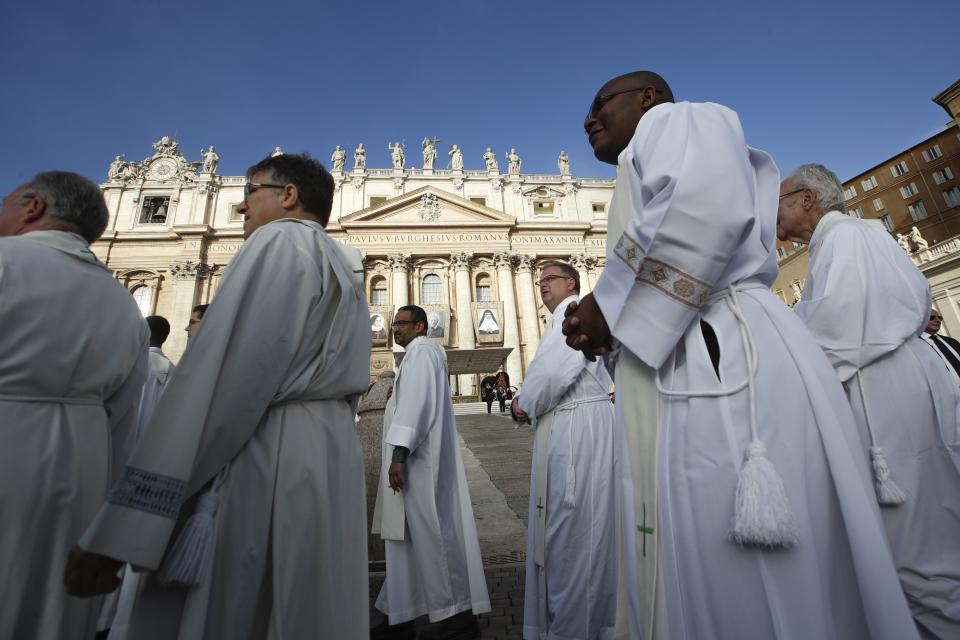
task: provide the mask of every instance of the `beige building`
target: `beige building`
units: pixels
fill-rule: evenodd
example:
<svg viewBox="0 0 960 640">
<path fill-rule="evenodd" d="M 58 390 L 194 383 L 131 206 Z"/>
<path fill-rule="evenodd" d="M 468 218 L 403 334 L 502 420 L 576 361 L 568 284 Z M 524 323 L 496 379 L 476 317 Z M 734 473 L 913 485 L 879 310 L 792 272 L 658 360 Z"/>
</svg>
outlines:
<svg viewBox="0 0 960 640">
<path fill-rule="evenodd" d="M 855 176 L 843 184 L 846 209 L 849 214 L 860 218 L 880 220 L 910 255 L 931 282 L 934 303 L 944 315 L 944 333 L 960 337 L 960 194 L 960 80 L 933 99 L 952 117 L 944 130 Z M 801 294 L 808 263 L 806 247 L 796 243 L 778 242 L 780 274 L 773 288 L 788 304 L 794 304 Z"/>
<path fill-rule="evenodd" d="M 607 210 L 614 185 L 613 180 L 571 177 L 566 153 L 558 157 L 558 175 L 522 174 L 520 156 L 514 152 L 504 158 L 507 172 L 501 172 L 497 158 L 484 153 L 484 170 L 464 169 L 462 151 L 451 147 L 451 169 L 434 169 L 436 140 L 423 139 L 423 167 L 406 167 L 405 149 L 393 146 L 382 154 L 393 168 L 367 168 L 363 145 L 355 150 L 353 168 L 346 168 L 346 152 L 338 147 L 331 159 L 336 188 L 328 231 L 334 238 L 363 252 L 374 348 L 370 375 L 393 367 L 394 360 L 389 325 L 396 307 L 416 303 L 429 311 L 431 336 L 450 350 L 511 349 L 504 365 L 513 385 L 518 385 L 539 343 L 546 317 L 536 285 L 542 263 L 553 258 L 571 262 L 580 271 L 582 294 L 589 291 L 604 265 Z M 219 158 L 211 146 L 196 163 L 186 160 L 175 140 L 165 137 L 153 144 L 154 153 L 140 162 L 127 162 L 121 155 L 114 158 L 102 187 L 111 215 L 108 230 L 93 250 L 131 291 L 144 315 L 159 314 L 169 319 L 174 330 L 164 350 L 175 359 L 183 353 L 186 336 L 183 330 L 193 306 L 212 300 L 225 267 L 242 243 L 242 218 L 236 210 L 243 197 L 244 177 L 218 175 Z M 476 395 L 477 375 L 462 375 L 453 379 L 454 393 Z"/>
</svg>

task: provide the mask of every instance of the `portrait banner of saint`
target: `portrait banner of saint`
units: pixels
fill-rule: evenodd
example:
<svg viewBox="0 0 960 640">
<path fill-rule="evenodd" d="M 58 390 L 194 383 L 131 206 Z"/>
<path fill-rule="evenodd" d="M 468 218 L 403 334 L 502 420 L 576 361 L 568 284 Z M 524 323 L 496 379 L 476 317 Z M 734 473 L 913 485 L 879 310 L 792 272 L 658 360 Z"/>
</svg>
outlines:
<svg viewBox="0 0 960 640">
<path fill-rule="evenodd" d="M 503 343 L 503 333 L 502 324 L 503 314 L 502 303 L 498 302 L 486 302 L 484 303 L 474 303 L 474 323 L 475 331 L 478 342 L 483 343 Z"/>
<path fill-rule="evenodd" d="M 390 336 L 390 324 L 392 317 L 392 307 L 388 306 L 371 306 L 369 315 L 370 323 L 371 338 L 373 346 L 386 346 Z"/>
<path fill-rule="evenodd" d="M 447 346 L 450 341 L 450 317 L 451 313 L 449 307 L 442 305 L 424 305 L 423 307 L 427 315 L 427 330 L 426 337 L 431 339 L 443 346 Z"/>
</svg>

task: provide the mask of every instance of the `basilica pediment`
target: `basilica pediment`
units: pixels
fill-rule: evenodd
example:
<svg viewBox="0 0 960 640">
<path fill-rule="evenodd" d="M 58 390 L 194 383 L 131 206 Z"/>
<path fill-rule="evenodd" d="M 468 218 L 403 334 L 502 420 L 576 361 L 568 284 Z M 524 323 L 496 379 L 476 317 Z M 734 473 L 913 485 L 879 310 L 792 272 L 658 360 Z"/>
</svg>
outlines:
<svg viewBox="0 0 960 640">
<path fill-rule="evenodd" d="M 482 226 L 512 226 L 517 222 L 514 218 L 496 210 L 444 191 L 427 186 L 390 199 L 347 216 L 340 219 L 339 224 L 343 229 L 371 227 L 412 227 L 435 226 L 445 227 Z"/>
</svg>

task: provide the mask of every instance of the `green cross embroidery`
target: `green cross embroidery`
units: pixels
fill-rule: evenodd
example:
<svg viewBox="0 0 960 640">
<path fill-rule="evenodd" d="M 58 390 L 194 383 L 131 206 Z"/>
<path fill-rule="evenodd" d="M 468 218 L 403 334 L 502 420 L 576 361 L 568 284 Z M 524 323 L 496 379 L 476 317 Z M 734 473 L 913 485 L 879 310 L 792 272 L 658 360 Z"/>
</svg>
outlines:
<svg viewBox="0 0 960 640">
<path fill-rule="evenodd" d="M 645 558 L 646 554 L 646 534 L 654 534 L 654 528 L 646 526 L 646 507 L 645 502 L 642 506 L 642 524 L 636 528 L 643 534 L 642 550 L 642 554 Z"/>
</svg>

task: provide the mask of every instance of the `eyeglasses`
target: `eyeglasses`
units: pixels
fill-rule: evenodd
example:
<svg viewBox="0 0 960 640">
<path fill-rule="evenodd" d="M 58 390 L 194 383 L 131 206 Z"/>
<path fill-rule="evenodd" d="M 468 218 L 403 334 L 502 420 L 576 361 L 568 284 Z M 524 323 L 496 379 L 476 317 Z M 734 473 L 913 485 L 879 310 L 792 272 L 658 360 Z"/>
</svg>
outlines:
<svg viewBox="0 0 960 640">
<path fill-rule="evenodd" d="M 648 87 L 640 87 L 602 94 L 597 94 L 592 102 L 586 117 L 588 118 L 597 116 L 597 114 L 604 106 L 608 102 L 614 97 L 626 93 L 640 91 L 653 87 L 646 86 Z M 662 93 L 661 91 L 654 88 L 655 93 Z"/>
<path fill-rule="evenodd" d="M 546 283 L 548 283 L 552 280 L 560 278 L 561 279 L 573 279 L 568 276 L 556 275 L 550 275 L 542 278 L 536 282 L 537 286 L 542 286 Z"/>
<path fill-rule="evenodd" d="M 779 199 L 782 199 L 791 195 L 793 195 L 801 192 L 805 190 L 807 188 L 805 187 L 803 188 L 797 189 L 781 195 L 780 194 Z"/>
<path fill-rule="evenodd" d="M 247 182 L 244 186 L 244 200 L 248 199 L 253 192 L 263 188 L 273 188 L 282 189 L 287 185 L 276 184 L 260 183 Z"/>
<path fill-rule="evenodd" d="M 409 324 L 415 324 L 419 321 L 405 320 L 395 320 L 391 322 L 391 326 L 395 327 L 404 325 Z"/>
</svg>

